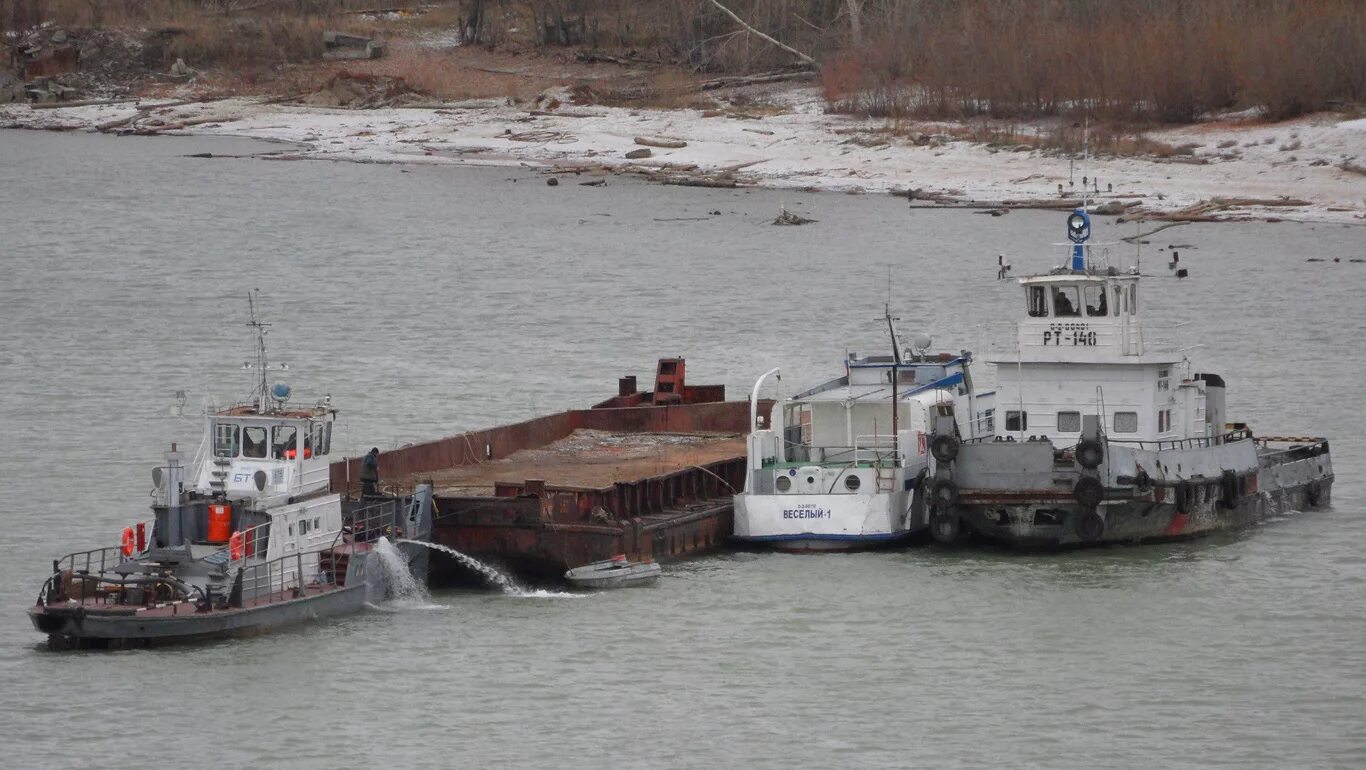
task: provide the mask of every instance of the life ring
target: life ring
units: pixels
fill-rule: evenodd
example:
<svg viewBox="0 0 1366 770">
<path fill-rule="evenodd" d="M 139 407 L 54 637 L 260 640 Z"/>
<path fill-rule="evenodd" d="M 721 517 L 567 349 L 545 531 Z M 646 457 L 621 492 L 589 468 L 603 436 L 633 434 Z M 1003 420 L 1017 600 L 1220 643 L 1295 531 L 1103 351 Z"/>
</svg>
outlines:
<svg viewBox="0 0 1366 770">
<path fill-rule="evenodd" d="M 1086 439 L 1077 444 L 1074 451 L 1075 458 L 1082 467 L 1088 469 L 1094 469 L 1100 466 L 1104 459 L 1104 447 L 1100 442 L 1093 439 Z"/>
<path fill-rule="evenodd" d="M 243 556 L 244 537 L 241 531 L 233 532 L 229 539 L 229 552 L 231 560 L 236 561 L 241 560 Z"/>
<path fill-rule="evenodd" d="M 122 531 L 121 540 L 121 552 L 124 557 L 131 557 L 135 551 L 135 535 L 133 527 L 127 527 Z"/>
<path fill-rule="evenodd" d="M 1099 480 L 1093 477 L 1083 477 L 1074 485 L 1073 493 L 1075 500 L 1085 509 L 1094 509 L 1103 501 L 1105 494 L 1105 488 Z"/>
<path fill-rule="evenodd" d="M 941 510 L 930 517 L 929 527 L 931 534 L 935 541 L 945 545 L 955 543 L 961 534 L 961 518 L 955 513 Z"/>
<path fill-rule="evenodd" d="M 941 508 L 950 508 L 958 502 L 959 492 L 957 485 L 952 480 L 946 479 L 935 482 L 932 493 L 933 499 L 936 505 Z"/>
<path fill-rule="evenodd" d="M 1096 510 L 1086 510 L 1078 513 L 1074 519 L 1073 528 L 1079 538 L 1087 542 L 1096 542 L 1104 535 L 1105 527 L 1105 520 Z"/>
<path fill-rule="evenodd" d="M 930 446 L 931 453 L 938 462 L 945 463 L 952 462 L 958 455 L 960 443 L 956 437 L 948 434 L 939 434 L 932 438 Z"/>
</svg>

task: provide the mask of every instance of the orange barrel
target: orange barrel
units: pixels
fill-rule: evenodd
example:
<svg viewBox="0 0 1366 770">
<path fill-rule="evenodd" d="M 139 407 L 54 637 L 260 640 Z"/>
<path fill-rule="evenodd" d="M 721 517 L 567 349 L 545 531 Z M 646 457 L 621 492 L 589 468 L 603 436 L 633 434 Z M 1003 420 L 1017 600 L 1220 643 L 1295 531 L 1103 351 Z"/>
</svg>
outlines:
<svg viewBox="0 0 1366 770">
<path fill-rule="evenodd" d="M 231 522 L 231 505 L 227 503 L 209 503 L 208 508 L 208 519 L 206 540 L 210 543 L 220 544 L 228 541 L 232 531 Z"/>
</svg>

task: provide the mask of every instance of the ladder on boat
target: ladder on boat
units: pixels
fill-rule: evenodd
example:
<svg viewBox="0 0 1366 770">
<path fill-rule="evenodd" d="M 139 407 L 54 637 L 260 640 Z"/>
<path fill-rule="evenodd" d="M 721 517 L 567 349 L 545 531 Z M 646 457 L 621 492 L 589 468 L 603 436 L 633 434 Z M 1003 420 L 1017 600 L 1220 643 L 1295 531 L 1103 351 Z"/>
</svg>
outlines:
<svg viewBox="0 0 1366 770">
<path fill-rule="evenodd" d="M 888 493 L 895 490 L 896 473 L 896 469 L 894 465 L 886 465 L 879 463 L 876 467 L 876 488 L 878 493 Z"/>
</svg>

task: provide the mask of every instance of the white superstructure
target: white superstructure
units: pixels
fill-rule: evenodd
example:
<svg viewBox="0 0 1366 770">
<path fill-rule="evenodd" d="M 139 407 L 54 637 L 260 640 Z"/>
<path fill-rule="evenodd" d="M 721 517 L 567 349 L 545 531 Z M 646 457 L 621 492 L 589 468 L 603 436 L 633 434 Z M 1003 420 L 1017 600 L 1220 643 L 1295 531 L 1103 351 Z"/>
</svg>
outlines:
<svg viewBox="0 0 1366 770">
<path fill-rule="evenodd" d="M 774 369 L 756 382 L 752 399 L 752 423 L 749 441 L 746 490 L 735 497 L 735 538 L 786 550 L 838 550 L 870 546 L 902 539 L 927 525 L 923 495 L 931 431 L 936 417 L 960 415 L 962 434 L 971 435 L 971 382 L 968 373 L 969 353 L 929 355 L 895 349 L 895 355 L 847 357 L 845 375 L 789 398 L 780 398 L 772 405 L 770 425 L 762 424 L 756 405 L 765 380 L 780 373 Z"/>
</svg>

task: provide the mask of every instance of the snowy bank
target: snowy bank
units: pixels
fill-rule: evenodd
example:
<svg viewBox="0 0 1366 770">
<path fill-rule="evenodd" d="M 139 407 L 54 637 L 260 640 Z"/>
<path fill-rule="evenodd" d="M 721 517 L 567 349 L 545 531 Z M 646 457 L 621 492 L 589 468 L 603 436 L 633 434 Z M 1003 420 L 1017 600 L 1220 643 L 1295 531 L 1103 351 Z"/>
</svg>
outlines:
<svg viewBox="0 0 1366 770">
<path fill-rule="evenodd" d="M 362 162 L 453 164 L 512 164 L 620 172 L 675 173 L 696 178 L 720 178 L 743 185 L 874 193 L 919 191 L 916 197 L 986 207 L 1011 202 L 1047 204 L 1077 197 L 1085 173 L 1095 202 L 1134 215 L 1179 211 L 1213 199 L 1289 200 L 1292 205 L 1237 205 L 1214 210 L 1214 218 L 1268 218 L 1325 222 L 1366 223 L 1366 121 L 1324 114 L 1278 124 L 1208 123 L 1147 133 L 1148 139 L 1186 148 L 1181 156 L 1094 158 L 1087 163 L 1025 146 L 1000 147 L 954 138 L 953 125 L 928 123 L 919 131 L 889 132 L 885 121 L 826 114 L 814 88 L 787 88 L 768 96 L 781 107 L 748 114 L 735 110 L 643 109 L 567 105 L 544 113 L 492 100 L 425 108 L 342 109 L 242 99 L 164 105 L 149 101 L 38 109 L 22 105 L 0 106 L 0 125 L 22 128 L 156 132 L 256 138 L 294 143 L 281 157 Z M 679 139 L 687 145 L 674 149 L 651 147 L 649 158 L 627 159 L 626 153 L 643 149 L 636 137 Z"/>
</svg>

